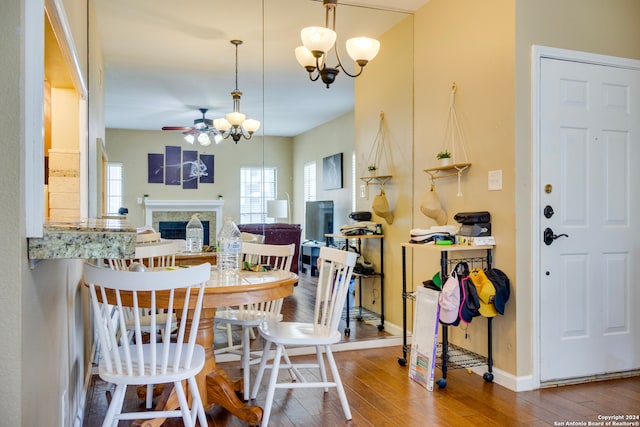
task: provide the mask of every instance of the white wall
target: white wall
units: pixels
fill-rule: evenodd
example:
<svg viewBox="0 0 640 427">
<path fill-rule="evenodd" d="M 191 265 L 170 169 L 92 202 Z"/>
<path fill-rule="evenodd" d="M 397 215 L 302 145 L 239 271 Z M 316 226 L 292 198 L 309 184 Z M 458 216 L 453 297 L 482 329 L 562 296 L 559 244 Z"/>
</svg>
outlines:
<svg viewBox="0 0 640 427">
<path fill-rule="evenodd" d="M 0 227 L 6 244 L 0 245 L 0 269 L 3 273 L 0 282 L 0 341 L 3 349 L 0 353 L 0 375 L 3 385 L 0 389 L 0 410 L 3 424 L 21 426 L 22 363 L 21 359 L 22 347 L 21 295 L 23 278 L 26 269 L 23 261 L 26 257 L 26 245 L 24 215 L 24 203 L 21 199 L 21 189 L 24 183 L 21 165 L 24 154 L 22 139 L 20 106 L 22 101 L 19 86 L 21 79 L 21 35 L 17 29 L 21 27 L 21 0 L 7 0 L 3 4 L 0 16 L 0 57 L 4 58 L 0 63 L 0 143 L 4 153 L 0 158 L 0 180 L 2 188 L 0 192 L 0 204 L 5 207 L 4 214 L 0 218 Z"/>
<path fill-rule="evenodd" d="M 0 340 L 2 347 L 0 354 L 0 376 L 3 386 L 0 390 L 0 424 L 4 426 L 72 425 L 76 415 L 83 404 L 82 384 L 84 379 L 86 357 L 84 353 L 83 289 L 80 284 L 80 260 L 52 261 L 40 262 L 31 270 L 27 256 L 26 222 L 26 202 L 23 195 L 26 176 L 30 173 L 29 165 L 42 159 L 25 159 L 25 127 L 42 121 L 42 117 L 25 117 L 21 111 L 25 103 L 24 86 L 26 71 L 23 67 L 24 28 L 21 14 L 26 13 L 37 22 L 43 22 L 44 9 L 26 8 L 26 0 L 5 0 L 0 15 L 0 54 L 3 58 L 0 65 L 0 145 L 4 149 L 0 161 L 0 202 L 4 208 L 4 213 L 0 219 L 0 226 L 5 244 L 0 245 L 0 268 L 2 275 L 0 282 Z M 70 0 L 64 5 L 75 10 L 76 16 L 86 17 L 86 1 Z M 86 40 L 86 23 L 78 24 L 74 18 L 73 37 L 77 40 Z"/>
</svg>

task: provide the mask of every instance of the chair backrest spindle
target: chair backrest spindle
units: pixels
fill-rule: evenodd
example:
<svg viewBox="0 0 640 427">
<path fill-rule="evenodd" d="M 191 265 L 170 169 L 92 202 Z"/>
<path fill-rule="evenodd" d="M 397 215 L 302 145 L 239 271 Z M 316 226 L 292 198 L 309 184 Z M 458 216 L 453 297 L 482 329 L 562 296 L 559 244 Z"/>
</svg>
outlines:
<svg viewBox="0 0 640 427">
<path fill-rule="evenodd" d="M 314 318 L 316 331 L 323 334 L 328 334 L 338 329 L 339 324 L 353 272 L 353 268 L 357 259 L 357 254 L 353 252 L 342 251 L 335 248 L 321 247 L 318 259 L 319 274 Z"/>
</svg>

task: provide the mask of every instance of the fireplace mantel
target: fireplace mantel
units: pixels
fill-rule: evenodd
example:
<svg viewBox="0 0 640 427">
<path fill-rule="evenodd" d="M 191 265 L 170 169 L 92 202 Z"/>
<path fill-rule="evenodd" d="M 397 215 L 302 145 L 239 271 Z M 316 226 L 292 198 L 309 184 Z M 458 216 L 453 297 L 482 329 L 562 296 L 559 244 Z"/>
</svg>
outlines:
<svg viewBox="0 0 640 427">
<path fill-rule="evenodd" d="M 145 225 L 149 226 L 153 226 L 153 212 L 215 212 L 216 222 L 216 235 L 219 233 L 222 226 L 224 200 L 156 200 L 147 198 L 144 203 L 145 209 Z"/>
</svg>

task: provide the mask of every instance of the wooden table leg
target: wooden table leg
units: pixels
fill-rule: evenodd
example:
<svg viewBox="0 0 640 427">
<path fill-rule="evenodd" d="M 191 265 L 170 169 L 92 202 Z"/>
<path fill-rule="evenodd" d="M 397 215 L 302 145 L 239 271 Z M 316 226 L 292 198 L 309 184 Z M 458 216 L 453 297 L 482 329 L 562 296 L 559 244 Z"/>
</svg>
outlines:
<svg viewBox="0 0 640 427">
<path fill-rule="evenodd" d="M 228 376 L 224 369 L 216 365 L 213 342 L 214 342 L 214 322 L 216 309 L 212 308 L 203 308 L 201 314 L 197 342 L 205 348 L 206 359 L 204 368 L 196 378 L 205 410 L 209 410 L 216 404 L 221 406 L 240 419 L 250 425 L 259 425 L 262 418 L 263 411 L 261 407 L 253 405 L 247 405 L 240 399 L 236 393 L 242 391 L 242 381 L 233 382 Z"/>
</svg>

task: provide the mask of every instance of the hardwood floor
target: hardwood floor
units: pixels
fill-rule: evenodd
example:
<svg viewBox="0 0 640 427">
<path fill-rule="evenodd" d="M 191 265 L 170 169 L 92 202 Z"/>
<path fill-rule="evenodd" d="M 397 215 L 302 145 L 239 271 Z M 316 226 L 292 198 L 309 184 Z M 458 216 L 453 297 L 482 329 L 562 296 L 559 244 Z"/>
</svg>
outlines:
<svg viewBox="0 0 640 427">
<path fill-rule="evenodd" d="M 316 389 L 277 391 L 270 425 L 315 427 L 336 426 L 530 426 L 585 425 L 602 421 L 599 417 L 616 415 L 635 417 L 625 420 L 636 426 L 640 425 L 640 377 L 573 385 L 516 393 L 496 384 L 487 383 L 478 375 L 468 374 L 466 370 L 449 370 L 447 388 L 430 392 L 408 378 L 408 367 L 401 367 L 396 361 L 402 354 L 401 347 L 381 348 L 334 353 L 349 401 L 353 419 L 346 422 L 336 392 L 332 388 L 326 394 Z M 88 393 L 83 426 L 100 426 L 107 407 L 106 393 L 113 388 L 94 375 Z M 301 274 L 301 282 L 283 308 L 285 319 L 295 314 L 300 320 L 314 311 L 309 295 L 314 293 L 314 280 Z M 364 339 L 386 334 L 377 330 L 377 321 L 351 322 L 351 337 L 344 340 Z M 208 412 L 210 426 L 240 426 L 245 425 L 221 408 L 215 408 Z M 223 365 L 232 379 L 241 377 L 238 362 L 224 362 Z M 131 393 L 125 404 L 130 408 L 138 406 L 142 403 Z M 217 332 L 216 345 L 224 345 L 224 335 Z M 169 420 L 165 426 L 183 426 L 180 420 Z M 259 394 L 255 404 L 263 405 L 263 397 Z M 297 356 L 296 359 L 310 359 L 315 356 Z M 253 345 L 260 347 L 259 338 Z M 119 426 L 131 425 L 123 422 Z"/>
</svg>

